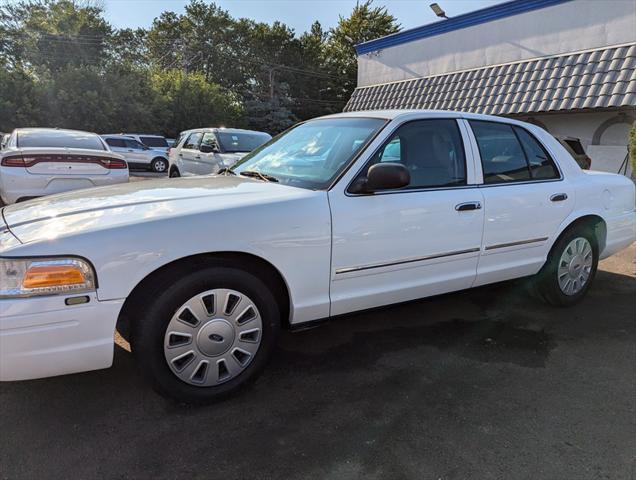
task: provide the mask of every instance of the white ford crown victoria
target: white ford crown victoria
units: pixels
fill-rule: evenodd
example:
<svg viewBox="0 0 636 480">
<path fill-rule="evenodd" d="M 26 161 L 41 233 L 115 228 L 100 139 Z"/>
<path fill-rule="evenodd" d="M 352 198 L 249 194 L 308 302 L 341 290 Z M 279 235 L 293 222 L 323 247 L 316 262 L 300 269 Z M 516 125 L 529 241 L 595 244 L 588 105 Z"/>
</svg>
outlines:
<svg viewBox="0 0 636 480">
<path fill-rule="evenodd" d="M 450 112 L 404 111 L 375 111 L 333 115 L 300 124 L 244 157 L 237 165 L 215 176 L 159 180 L 67 193 L 4 208 L 0 242 L 0 380 L 21 380 L 104 368 L 112 365 L 115 328 L 128 338 L 140 367 L 158 391 L 182 401 L 204 402 L 223 397 L 257 376 L 271 354 L 279 330 L 351 312 L 525 276 L 534 276 L 538 294 L 551 304 L 563 306 L 580 301 L 592 284 L 598 261 L 630 245 L 636 238 L 635 188 L 632 180 L 616 175 L 582 171 L 556 139 L 538 127 L 508 119 Z"/>
</svg>

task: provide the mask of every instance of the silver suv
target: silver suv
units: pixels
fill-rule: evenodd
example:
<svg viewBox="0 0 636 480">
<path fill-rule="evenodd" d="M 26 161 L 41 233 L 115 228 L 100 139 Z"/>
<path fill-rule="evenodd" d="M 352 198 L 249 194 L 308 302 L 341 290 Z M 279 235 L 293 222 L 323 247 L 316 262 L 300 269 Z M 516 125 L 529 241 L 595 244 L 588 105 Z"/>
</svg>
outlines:
<svg viewBox="0 0 636 480">
<path fill-rule="evenodd" d="M 109 146 L 112 151 L 123 155 L 129 166 L 133 167 L 148 169 L 157 173 L 165 173 L 168 169 L 168 156 L 166 150 L 152 148 L 127 135 L 119 135 L 110 134 L 101 136 Z"/>
</svg>

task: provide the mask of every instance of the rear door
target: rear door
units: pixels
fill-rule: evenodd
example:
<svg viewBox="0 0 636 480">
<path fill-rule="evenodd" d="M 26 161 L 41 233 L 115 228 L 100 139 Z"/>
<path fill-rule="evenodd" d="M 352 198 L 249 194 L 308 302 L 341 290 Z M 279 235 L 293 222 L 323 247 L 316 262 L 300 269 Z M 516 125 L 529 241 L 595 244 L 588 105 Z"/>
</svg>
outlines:
<svg viewBox="0 0 636 480">
<path fill-rule="evenodd" d="M 563 176 L 548 152 L 531 132 L 520 126 L 501 122 L 471 120 L 465 121 L 473 146 L 473 150 L 479 160 L 476 165 L 482 178 L 481 190 L 484 200 L 485 216 L 482 250 L 477 271 L 476 285 L 485 284 L 535 274 L 545 261 L 549 249 L 560 226 L 574 208 L 574 190 Z"/>
<path fill-rule="evenodd" d="M 142 164 L 146 165 L 150 163 L 150 156 L 147 149 L 143 144 L 138 141 L 134 139 L 124 139 L 125 147 L 125 154 L 129 162 L 138 164 Z"/>
</svg>

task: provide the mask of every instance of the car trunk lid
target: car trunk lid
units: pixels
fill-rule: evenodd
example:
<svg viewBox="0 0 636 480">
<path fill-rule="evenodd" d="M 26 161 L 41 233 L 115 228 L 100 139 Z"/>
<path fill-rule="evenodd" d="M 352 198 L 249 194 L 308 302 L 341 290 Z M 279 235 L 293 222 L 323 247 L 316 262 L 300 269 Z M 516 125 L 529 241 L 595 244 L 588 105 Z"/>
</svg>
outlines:
<svg viewBox="0 0 636 480">
<path fill-rule="evenodd" d="M 23 166 L 29 174 L 42 175 L 52 175 L 56 176 L 63 175 L 107 175 L 114 169 L 124 169 L 128 167 L 120 156 L 108 151 L 66 148 L 22 148 L 13 157 L 21 157 Z"/>
</svg>

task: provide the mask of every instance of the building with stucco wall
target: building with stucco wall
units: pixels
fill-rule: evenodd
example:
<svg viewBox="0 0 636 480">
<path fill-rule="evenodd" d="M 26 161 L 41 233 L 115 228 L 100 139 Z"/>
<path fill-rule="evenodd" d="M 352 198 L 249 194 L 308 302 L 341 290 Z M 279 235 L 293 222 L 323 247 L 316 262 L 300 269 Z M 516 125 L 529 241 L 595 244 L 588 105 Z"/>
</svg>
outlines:
<svg viewBox="0 0 636 480">
<path fill-rule="evenodd" d="M 617 172 L 626 158 L 628 130 L 636 118 L 636 0 L 515 0 L 356 45 L 358 64 L 358 85 L 346 107 L 345 111 L 394 108 L 417 108 L 466 111 L 514 117 L 540 125 L 554 135 L 579 137 L 593 161 L 593 168 Z"/>
</svg>

